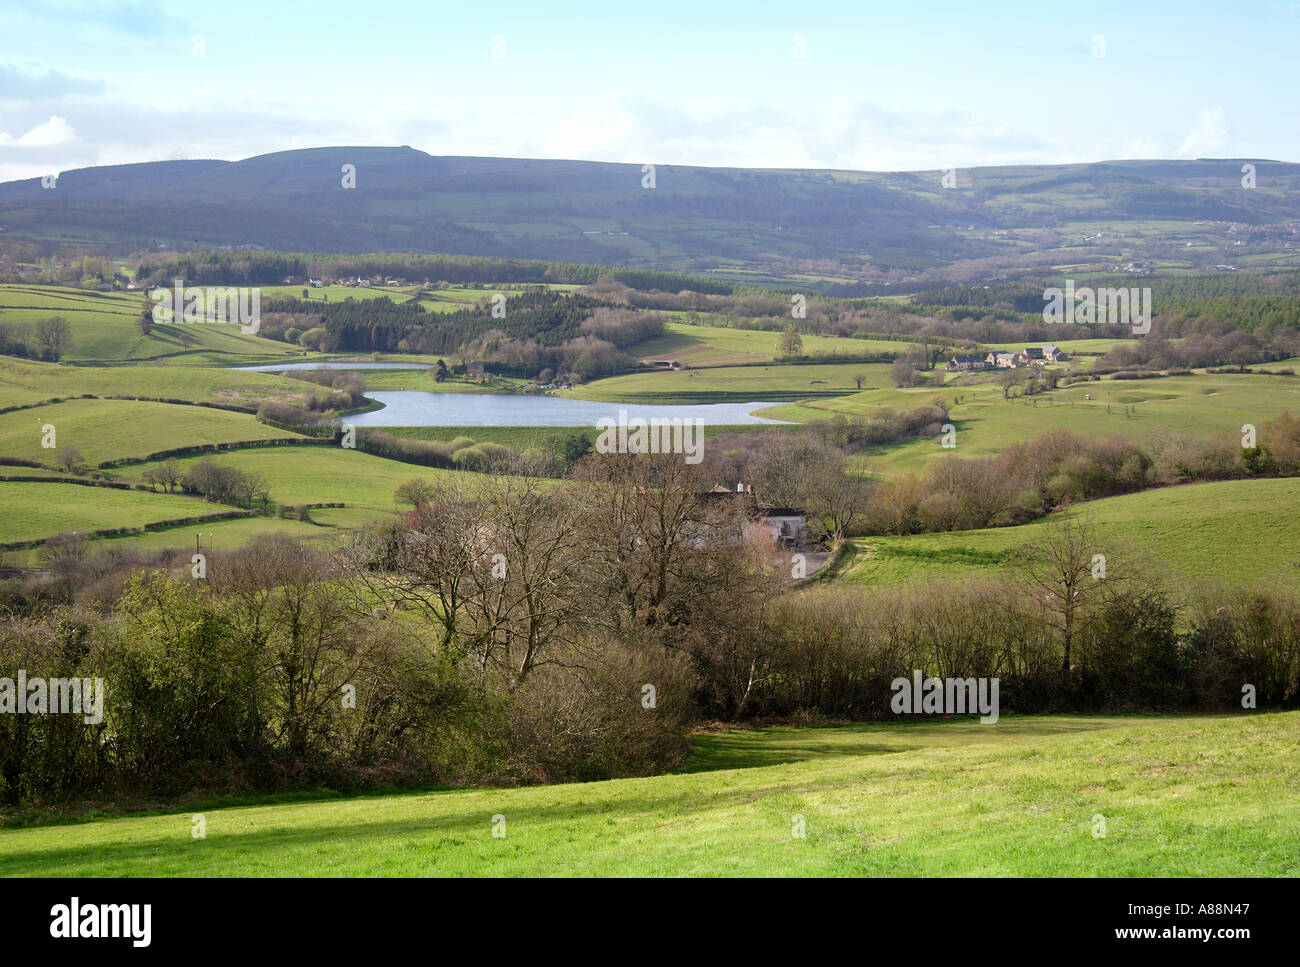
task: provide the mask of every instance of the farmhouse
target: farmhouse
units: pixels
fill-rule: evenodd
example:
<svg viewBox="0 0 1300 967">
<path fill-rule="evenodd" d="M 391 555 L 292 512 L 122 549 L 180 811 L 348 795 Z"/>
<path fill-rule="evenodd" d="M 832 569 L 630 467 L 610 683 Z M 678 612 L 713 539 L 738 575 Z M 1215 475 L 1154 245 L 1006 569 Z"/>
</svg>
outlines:
<svg viewBox="0 0 1300 967">
<path fill-rule="evenodd" d="M 467 377 L 475 379 L 483 379 L 485 374 L 484 363 L 480 362 L 468 362 L 466 366 Z"/>
<path fill-rule="evenodd" d="M 734 499 L 740 501 L 744 517 L 742 534 L 745 541 L 772 548 L 786 548 L 803 546 L 807 540 L 807 512 L 797 508 L 771 506 L 761 503 L 755 494 L 752 485 L 738 483 L 734 491 L 724 486 L 719 485 L 700 496 L 703 500 L 710 501 Z"/>
<path fill-rule="evenodd" d="M 1001 368 L 1015 368 L 1019 363 L 1017 354 L 1010 352 L 990 352 L 985 358 L 986 365 L 990 367 Z"/>
<path fill-rule="evenodd" d="M 981 370 L 986 367 L 985 358 L 977 354 L 957 354 L 949 361 L 946 367 L 948 371 L 972 371 Z"/>
</svg>

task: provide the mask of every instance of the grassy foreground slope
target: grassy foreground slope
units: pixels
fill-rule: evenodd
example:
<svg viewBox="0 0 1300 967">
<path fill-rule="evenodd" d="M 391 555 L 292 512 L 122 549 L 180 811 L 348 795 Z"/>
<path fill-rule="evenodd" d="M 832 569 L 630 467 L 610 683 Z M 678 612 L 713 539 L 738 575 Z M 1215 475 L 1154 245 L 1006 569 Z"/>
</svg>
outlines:
<svg viewBox="0 0 1300 967">
<path fill-rule="evenodd" d="M 1143 547 L 1158 561 L 1187 578 L 1219 578 L 1230 581 L 1264 580 L 1277 585 L 1300 585 L 1300 478 L 1272 478 L 1215 482 L 1157 489 L 1082 503 L 1057 515 L 1083 515 L 1116 539 Z M 1018 526 L 895 537 L 871 537 L 853 541 L 853 556 L 842 566 L 837 579 L 877 587 L 895 587 L 931 579 L 957 579 L 995 572 L 1002 566 L 1009 551 L 1023 543 L 1042 540 L 1045 521 Z"/>
<path fill-rule="evenodd" d="M 720 770 L 575 785 L 466 790 L 207 810 L 205 839 L 191 838 L 191 812 L 0 832 L 0 872 L 32 876 L 317 875 L 1099 875 L 1300 875 L 1300 759 L 1295 754 L 1300 712 L 1244 716 L 1151 718 L 1063 717 L 1008 718 L 984 727 L 954 721 L 766 731 L 701 738 L 702 755 L 728 744 Z M 796 816 L 806 821 L 806 839 L 791 835 Z M 1096 815 L 1105 816 L 1106 837 L 1093 836 Z M 505 837 L 493 838 L 494 817 L 504 817 Z M 771 748 L 795 746 L 773 765 Z"/>
</svg>

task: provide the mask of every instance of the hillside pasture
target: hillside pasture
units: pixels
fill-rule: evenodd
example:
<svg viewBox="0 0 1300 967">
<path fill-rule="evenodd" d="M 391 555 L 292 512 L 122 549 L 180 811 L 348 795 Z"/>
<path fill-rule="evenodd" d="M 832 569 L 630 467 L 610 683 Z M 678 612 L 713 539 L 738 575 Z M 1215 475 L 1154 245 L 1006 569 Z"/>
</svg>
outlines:
<svg viewBox="0 0 1300 967">
<path fill-rule="evenodd" d="M 1298 712 L 1200 717 L 1005 716 L 991 726 L 956 720 L 724 732 L 698 736 L 696 756 L 681 774 L 556 786 L 483 788 L 342 798 L 332 796 L 271 805 L 189 804 L 185 811 L 0 831 L 0 870 L 16 876 L 684 876 L 1292 876 L 1300 874 L 1300 762 L 1294 754 Z M 206 838 L 191 837 L 191 815 L 200 810 L 206 819 Z M 1106 837 L 1092 835 L 1095 815 L 1106 817 Z M 495 817 L 504 818 L 505 838 L 492 836 Z M 806 836 L 793 836 L 795 817 L 803 817 Z"/>
<path fill-rule="evenodd" d="M 1051 516 L 1089 519 L 1101 532 L 1144 552 L 1176 577 L 1237 582 L 1257 581 L 1300 588 L 1300 548 L 1290 536 L 1300 534 L 1300 479 L 1279 478 L 1203 483 L 1164 488 L 1081 503 Z M 852 541 L 852 556 L 837 570 L 836 581 L 873 587 L 907 587 L 932 579 L 957 580 L 1003 572 L 1010 552 L 1019 545 L 1043 539 L 1047 520 L 1019 526 L 901 536 L 872 536 Z"/>
</svg>

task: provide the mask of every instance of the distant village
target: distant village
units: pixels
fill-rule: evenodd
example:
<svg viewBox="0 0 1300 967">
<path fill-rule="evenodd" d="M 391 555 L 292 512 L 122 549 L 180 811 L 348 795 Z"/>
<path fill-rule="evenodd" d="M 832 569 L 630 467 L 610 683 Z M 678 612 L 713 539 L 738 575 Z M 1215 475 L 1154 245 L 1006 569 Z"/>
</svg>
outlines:
<svg viewBox="0 0 1300 967">
<path fill-rule="evenodd" d="M 948 371 L 961 372 L 999 369 L 1011 369 L 1034 364 L 1062 362 L 1068 359 L 1069 355 L 1054 345 L 1038 347 L 1028 347 L 1022 352 L 1003 352 L 993 351 L 986 354 L 959 354 L 952 357 L 946 365 Z"/>
</svg>

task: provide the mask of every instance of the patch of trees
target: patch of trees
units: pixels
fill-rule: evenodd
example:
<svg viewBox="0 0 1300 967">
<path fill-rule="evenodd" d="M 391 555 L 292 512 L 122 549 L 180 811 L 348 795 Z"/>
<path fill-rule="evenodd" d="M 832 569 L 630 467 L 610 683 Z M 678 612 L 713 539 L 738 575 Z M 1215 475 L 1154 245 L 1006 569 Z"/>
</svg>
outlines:
<svg viewBox="0 0 1300 967">
<path fill-rule="evenodd" d="M 731 293 L 736 287 L 733 283 L 680 273 L 565 262 L 445 255 L 395 254 L 346 255 L 334 254 L 302 254 L 268 251 L 202 252 L 145 257 L 136 271 L 136 282 L 151 285 L 181 277 L 191 284 L 279 284 L 286 277 L 315 277 L 330 282 L 342 279 L 388 277 L 406 278 L 417 284 L 424 280 L 463 284 L 532 283 L 591 284 L 603 276 L 635 290 L 679 291 L 686 288 L 709 293 Z"/>
<path fill-rule="evenodd" d="M 264 511 L 269 505 L 271 496 L 267 482 L 260 474 L 242 470 L 231 465 L 219 463 L 211 457 L 205 457 L 196 462 L 177 479 L 172 478 L 175 468 L 167 466 L 170 461 L 153 471 L 154 479 L 148 482 L 153 486 L 171 487 L 178 485 L 183 493 L 202 496 L 206 501 L 251 508 L 259 501 Z"/>
</svg>

